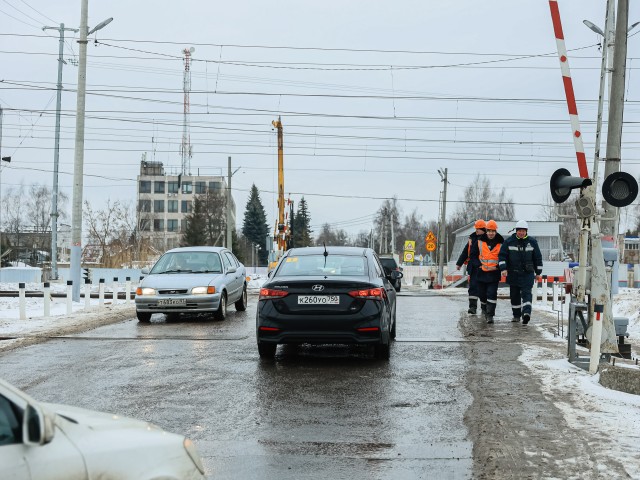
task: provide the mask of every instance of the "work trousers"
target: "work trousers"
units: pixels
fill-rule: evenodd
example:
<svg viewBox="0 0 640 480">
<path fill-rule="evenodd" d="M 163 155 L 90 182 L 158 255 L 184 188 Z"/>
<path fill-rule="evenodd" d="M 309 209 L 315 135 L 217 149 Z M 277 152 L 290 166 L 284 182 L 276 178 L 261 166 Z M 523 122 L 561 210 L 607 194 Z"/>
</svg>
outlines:
<svg viewBox="0 0 640 480">
<path fill-rule="evenodd" d="M 512 311 L 515 318 L 520 318 L 523 314 L 527 314 L 531 315 L 532 309 L 532 286 L 527 286 L 523 287 L 519 285 L 510 285 L 510 298 Z"/>
<path fill-rule="evenodd" d="M 468 288 L 468 292 L 469 300 L 477 300 L 479 296 L 478 285 L 478 272 L 477 267 L 468 267 L 467 271 L 469 276 Z"/>
<path fill-rule="evenodd" d="M 478 290 L 478 295 L 480 299 L 482 311 L 486 311 L 489 315 L 494 315 L 497 303 L 497 296 L 498 286 L 499 282 L 484 282 L 480 280 L 477 282 Z"/>
</svg>

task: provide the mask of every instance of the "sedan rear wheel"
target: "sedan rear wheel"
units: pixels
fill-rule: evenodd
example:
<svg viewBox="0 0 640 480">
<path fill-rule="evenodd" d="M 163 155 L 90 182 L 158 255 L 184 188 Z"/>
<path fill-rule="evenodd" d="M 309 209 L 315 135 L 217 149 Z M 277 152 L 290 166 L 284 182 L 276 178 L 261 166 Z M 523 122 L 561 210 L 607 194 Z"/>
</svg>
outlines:
<svg viewBox="0 0 640 480">
<path fill-rule="evenodd" d="M 261 358 L 272 359 L 275 355 L 277 347 L 277 344 L 273 343 L 268 343 L 258 342 L 258 351 Z"/>
<path fill-rule="evenodd" d="M 148 312 L 144 312 L 136 311 L 136 315 L 139 322 L 146 323 L 150 322 L 150 320 L 152 313 Z"/>
<path fill-rule="evenodd" d="M 245 285 L 240 299 L 235 302 L 235 309 L 238 311 L 245 311 L 247 308 L 247 292 L 246 285 Z"/>
<path fill-rule="evenodd" d="M 214 314 L 214 318 L 217 320 L 225 320 L 225 319 L 227 315 L 227 301 L 226 294 L 222 292 L 220 299 L 220 304 L 218 309 Z"/>
<path fill-rule="evenodd" d="M 390 344 L 388 343 L 380 343 L 382 344 L 375 345 L 374 350 L 375 357 L 378 359 L 385 360 L 389 360 L 390 358 Z"/>
</svg>

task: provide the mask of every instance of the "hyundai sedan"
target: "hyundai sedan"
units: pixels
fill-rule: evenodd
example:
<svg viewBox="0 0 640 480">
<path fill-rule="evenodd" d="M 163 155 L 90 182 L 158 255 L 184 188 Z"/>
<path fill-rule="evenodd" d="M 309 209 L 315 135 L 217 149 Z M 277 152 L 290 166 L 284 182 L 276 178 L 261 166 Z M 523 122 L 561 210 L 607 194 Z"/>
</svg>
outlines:
<svg viewBox="0 0 640 480">
<path fill-rule="evenodd" d="M 347 247 L 307 247 L 288 250 L 260 289 L 256 329 L 258 350 L 261 357 L 269 358 L 275 355 L 278 344 L 352 344 L 373 345 L 376 358 L 388 359 L 390 355 L 390 345 L 396 334 L 396 293 L 391 281 L 391 272 L 386 274 L 375 252 L 369 248 Z"/>
<path fill-rule="evenodd" d="M 224 320 L 227 315 L 227 305 L 233 303 L 237 311 L 245 311 L 247 307 L 247 280 L 245 268 L 230 251 L 222 247 L 204 247 L 200 246 L 175 248 L 166 252 L 156 263 L 137 288 L 135 300 L 137 317 L 140 322 L 149 322 L 153 313 L 163 313 L 170 316 L 176 316 L 183 313 L 209 313 L 219 320 Z"/>
<path fill-rule="evenodd" d="M 204 469 L 201 459 L 192 442 L 183 436 L 167 432 L 150 423 L 109 414 L 63 405 L 40 403 L 21 391 L 0 379 L 0 477 L 18 480 L 52 480 L 69 479 L 78 480 L 101 479 L 142 480 L 163 479 L 204 480 Z"/>
</svg>

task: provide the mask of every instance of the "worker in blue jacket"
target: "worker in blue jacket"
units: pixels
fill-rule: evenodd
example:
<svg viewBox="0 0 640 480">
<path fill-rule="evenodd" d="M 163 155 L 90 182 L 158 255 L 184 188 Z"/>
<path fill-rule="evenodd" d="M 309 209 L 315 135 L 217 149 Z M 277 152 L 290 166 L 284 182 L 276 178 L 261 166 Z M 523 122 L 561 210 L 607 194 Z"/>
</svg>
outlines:
<svg viewBox="0 0 640 480">
<path fill-rule="evenodd" d="M 500 271 L 507 274 L 507 282 L 510 287 L 510 298 L 513 315 L 512 322 L 519 322 L 521 317 L 523 325 L 527 325 L 530 321 L 532 309 L 532 290 L 535 276 L 541 274 L 543 265 L 541 251 L 535 238 L 528 236 L 528 225 L 526 221 L 520 220 L 516 224 L 514 233 L 501 246 L 498 264 Z"/>
</svg>

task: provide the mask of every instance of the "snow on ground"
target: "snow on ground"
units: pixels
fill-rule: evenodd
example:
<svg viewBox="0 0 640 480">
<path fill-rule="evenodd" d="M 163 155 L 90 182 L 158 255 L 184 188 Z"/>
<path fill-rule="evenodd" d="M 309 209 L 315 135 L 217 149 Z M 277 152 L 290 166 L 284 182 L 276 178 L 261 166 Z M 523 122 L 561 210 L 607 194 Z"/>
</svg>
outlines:
<svg viewBox="0 0 640 480">
<path fill-rule="evenodd" d="M 640 461 L 638 461 L 638 444 L 640 444 L 640 396 L 608 389 L 599 384 L 599 374 L 591 375 L 586 371 L 569 363 L 562 353 L 530 344 L 523 352 L 519 359 L 542 384 L 543 393 L 553 399 L 556 406 L 563 412 L 569 426 L 577 431 L 590 430 L 604 434 L 593 448 L 614 458 L 626 459 L 625 466 L 631 478 L 640 478 Z M 575 408 L 578 404 L 583 408 Z"/>
</svg>

